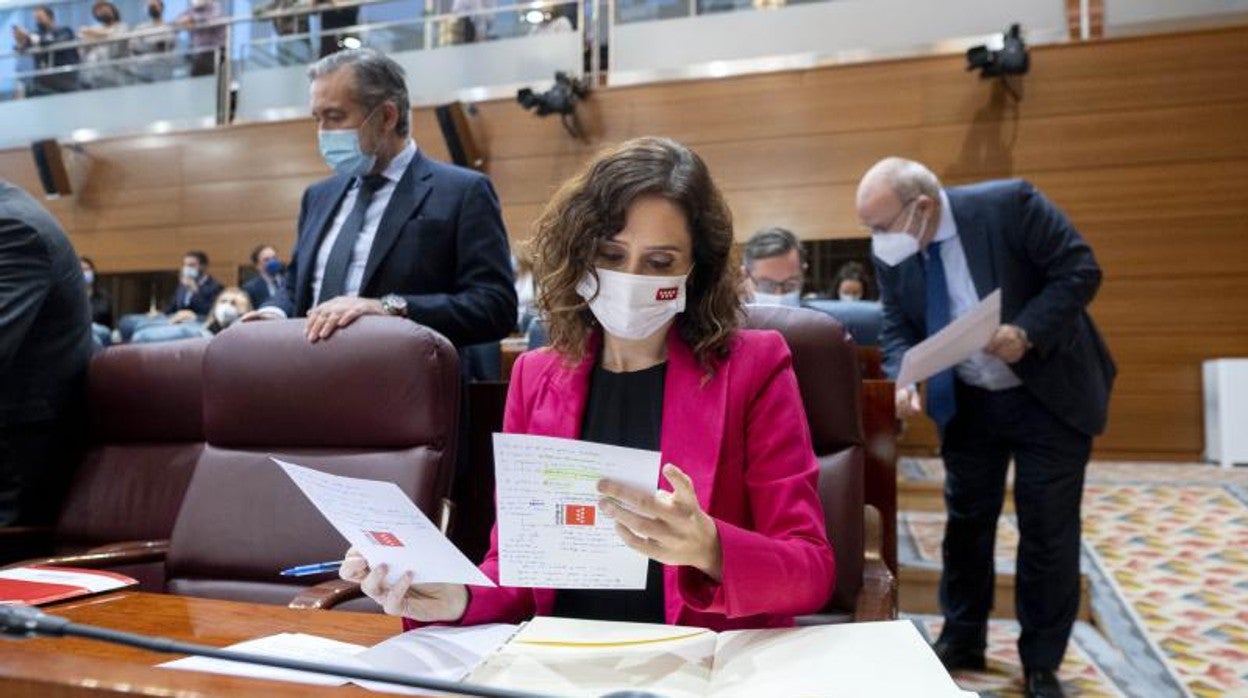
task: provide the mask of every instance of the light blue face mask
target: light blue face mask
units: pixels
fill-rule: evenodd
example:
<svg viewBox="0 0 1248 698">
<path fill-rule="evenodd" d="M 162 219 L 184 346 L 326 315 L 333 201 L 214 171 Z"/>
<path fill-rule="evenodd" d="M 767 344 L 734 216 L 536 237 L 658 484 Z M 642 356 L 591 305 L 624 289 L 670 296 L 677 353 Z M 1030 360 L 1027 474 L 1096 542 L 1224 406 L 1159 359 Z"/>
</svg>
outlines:
<svg viewBox="0 0 1248 698">
<path fill-rule="evenodd" d="M 375 154 L 365 154 L 360 147 L 359 131 L 372 117 L 375 110 L 364 119 L 359 128 L 353 129 L 318 130 L 318 144 L 320 152 L 325 162 L 340 175 L 351 177 L 362 176 L 369 173 L 373 168 L 377 159 Z"/>
<path fill-rule="evenodd" d="M 774 294 L 759 292 L 755 292 L 753 302 L 753 304 L 762 305 L 776 305 L 792 307 L 800 307 L 801 303 L 801 291 L 794 291 L 788 293 L 778 294 Z"/>
</svg>

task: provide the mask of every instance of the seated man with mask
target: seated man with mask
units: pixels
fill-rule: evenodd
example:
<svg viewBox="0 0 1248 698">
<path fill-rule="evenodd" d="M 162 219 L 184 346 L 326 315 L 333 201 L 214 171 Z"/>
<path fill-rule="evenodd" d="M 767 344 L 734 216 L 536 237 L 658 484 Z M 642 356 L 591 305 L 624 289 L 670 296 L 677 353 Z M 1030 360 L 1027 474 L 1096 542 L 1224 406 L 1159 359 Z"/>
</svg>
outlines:
<svg viewBox="0 0 1248 698">
<path fill-rule="evenodd" d="M 806 265 L 804 252 L 797 237 L 790 230 L 774 227 L 757 231 L 744 245 L 743 270 L 747 279 L 750 302 L 755 304 L 800 307 Z"/>
</svg>

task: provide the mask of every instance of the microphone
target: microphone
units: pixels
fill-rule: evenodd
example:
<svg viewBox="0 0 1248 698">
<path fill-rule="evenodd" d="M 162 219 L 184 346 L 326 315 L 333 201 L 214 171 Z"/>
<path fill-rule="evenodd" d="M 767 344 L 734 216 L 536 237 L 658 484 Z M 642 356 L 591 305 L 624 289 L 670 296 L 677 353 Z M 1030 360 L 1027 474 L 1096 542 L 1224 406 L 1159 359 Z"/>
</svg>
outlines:
<svg viewBox="0 0 1248 698">
<path fill-rule="evenodd" d="M 166 638 L 123 632 L 95 626 L 74 623 L 65 618 L 44 613 L 38 609 L 27 605 L 0 605 L 0 634 L 11 637 L 26 638 L 39 636 L 58 637 L 78 637 L 127 646 L 161 653 L 202 656 L 224 660 L 398 685 L 414 688 L 490 698 L 551 698 L 545 695 L 525 691 L 477 685 L 439 679 L 413 677 L 381 671 L 339 667 L 327 664 L 259 655 L 182 642 Z"/>
</svg>

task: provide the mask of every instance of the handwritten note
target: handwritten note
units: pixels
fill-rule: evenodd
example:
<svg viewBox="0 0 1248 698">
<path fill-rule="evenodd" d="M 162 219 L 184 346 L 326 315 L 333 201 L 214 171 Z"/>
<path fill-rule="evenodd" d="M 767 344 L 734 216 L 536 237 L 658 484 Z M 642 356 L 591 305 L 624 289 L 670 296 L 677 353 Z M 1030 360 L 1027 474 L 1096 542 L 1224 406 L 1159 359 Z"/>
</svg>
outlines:
<svg viewBox="0 0 1248 698">
<path fill-rule="evenodd" d="M 647 558 L 627 547 L 614 530 L 615 522 L 598 511 L 600 496 L 595 488 L 599 479 L 607 478 L 647 491 L 657 490 L 661 453 L 558 438 L 512 434 L 494 434 L 494 446 L 497 501 L 500 584 L 508 586 L 578 589 L 645 589 Z"/>
<path fill-rule="evenodd" d="M 453 545 L 394 483 L 332 475 L 279 460 L 273 459 L 344 538 L 364 556 L 372 568 L 385 563 L 391 569 L 387 579 L 392 583 L 407 570 L 413 572 L 415 583 L 461 583 L 485 586 L 496 586 Z"/>
<path fill-rule="evenodd" d="M 1000 325 L 1001 303 L 1001 293 L 999 289 L 992 292 L 979 303 L 936 334 L 908 350 L 903 356 L 896 384 L 900 386 L 908 386 L 928 378 L 969 358 L 986 346 Z"/>
</svg>

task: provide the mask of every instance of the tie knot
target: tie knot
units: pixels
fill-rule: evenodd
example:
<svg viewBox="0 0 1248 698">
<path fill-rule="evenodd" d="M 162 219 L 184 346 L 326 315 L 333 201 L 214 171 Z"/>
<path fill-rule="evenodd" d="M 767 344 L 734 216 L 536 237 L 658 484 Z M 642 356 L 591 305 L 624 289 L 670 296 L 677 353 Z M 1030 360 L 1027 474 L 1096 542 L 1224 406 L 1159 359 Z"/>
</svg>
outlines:
<svg viewBox="0 0 1248 698">
<path fill-rule="evenodd" d="M 360 187 L 370 196 L 384 186 L 387 181 L 386 176 L 379 174 L 371 174 L 360 177 Z"/>
</svg>

